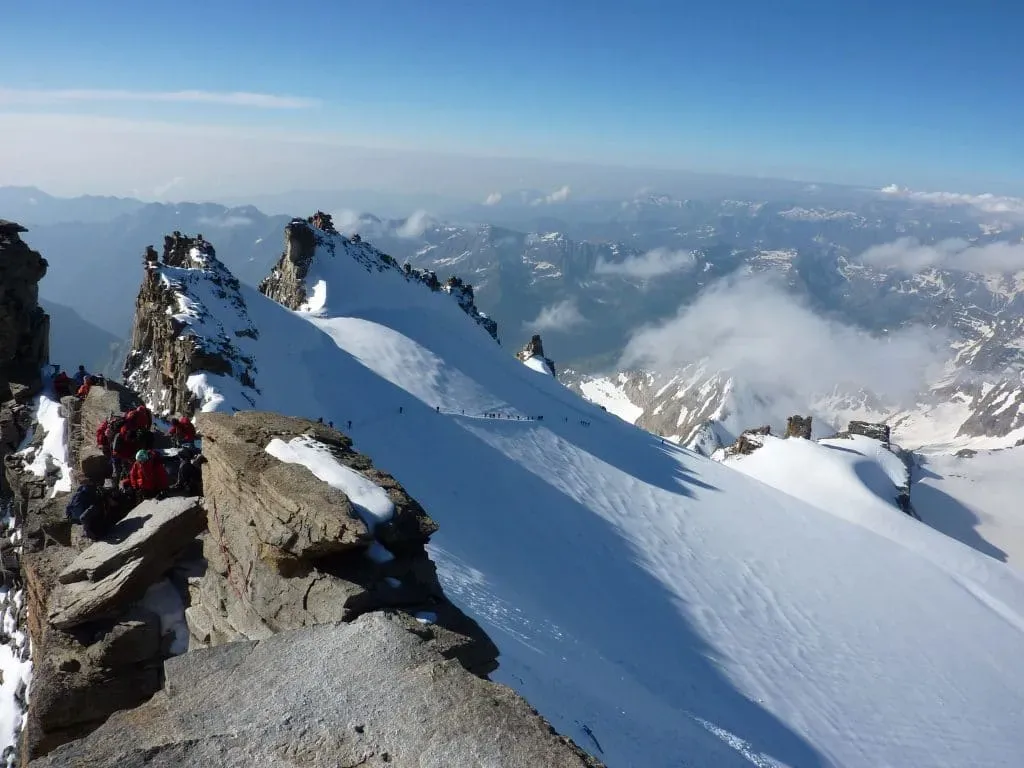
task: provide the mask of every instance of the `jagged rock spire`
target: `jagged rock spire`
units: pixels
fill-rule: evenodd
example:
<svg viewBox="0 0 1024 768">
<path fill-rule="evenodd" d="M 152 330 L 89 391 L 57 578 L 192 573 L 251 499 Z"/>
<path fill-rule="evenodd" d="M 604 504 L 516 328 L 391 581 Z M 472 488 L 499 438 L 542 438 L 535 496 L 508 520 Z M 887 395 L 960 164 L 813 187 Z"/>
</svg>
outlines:
<svg viewBox="0 0 1024 768">
<path fill-rule="evenodd" d="M 546 357 L 544 353 L 543 343 L 540 334 L 534 334 L 531 338 L 517 354 L 517 358 L 524 362 L 533 358 L 542 360 L 553 377 L 555 374 L 555 365 L 554 361 Z"/>
</svg>

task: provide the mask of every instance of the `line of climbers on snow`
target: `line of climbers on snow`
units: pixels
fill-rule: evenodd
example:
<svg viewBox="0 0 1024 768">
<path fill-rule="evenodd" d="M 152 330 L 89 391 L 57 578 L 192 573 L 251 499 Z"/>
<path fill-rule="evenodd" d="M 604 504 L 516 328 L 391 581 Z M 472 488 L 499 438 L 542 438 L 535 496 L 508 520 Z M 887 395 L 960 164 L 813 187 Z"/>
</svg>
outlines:
<svg viewBox="0 0 1024 768">
<path fill-rule="evenodd" d="M 503 413 L 499 411 L 487 411 L 476 413 L 467 413 L 464 408 L 459 410 L 451 409 L 445 409 L 440 406 L 435 406 L 435 412 L 439 414 L 461 416 L 476 419 L 527 422 L 539 422 L 544 420 L 544 415 L 530 416 L 525 416 L 518 414 Z M 387 415 L 387 411 L 373 418 L 355 422 L 355 426 L 361 426 L 378 421 Z M 317 418 L 318 423 L 334 428 L 334 421 L 325 421 L 322 416 Z M 592 422 L 585 419 L 579 419 L 579 425 L 590 428 Z M 346 420 L 345 429 L 353 429 L 353 420 Z M 400 416 L 405 414 L 404 406 L 398 406 L 397 412 Z M 563 417 L 565 423 L 569 423 L 569 416 Z"/>
<path fill-rule="evenodd" d="M 166 433 L 156 427 L 151 411 L 144 404 L 121 414 L 112 413 L 98 426 L 95 436 L 96 444 L 108 461 L 108 477 L 101 483 L 83 473 L 76 475 L 77 489 L 66 507 L 66 515 L 72 522 L 82 524 L 85 535 L 92 539 L 99 539 L 144 500 L 178 495 L 185 496 L 201 496 L 201 465 L 205 462 L 195 427 L 188 417 L 172 418 Z"/>
</svg>

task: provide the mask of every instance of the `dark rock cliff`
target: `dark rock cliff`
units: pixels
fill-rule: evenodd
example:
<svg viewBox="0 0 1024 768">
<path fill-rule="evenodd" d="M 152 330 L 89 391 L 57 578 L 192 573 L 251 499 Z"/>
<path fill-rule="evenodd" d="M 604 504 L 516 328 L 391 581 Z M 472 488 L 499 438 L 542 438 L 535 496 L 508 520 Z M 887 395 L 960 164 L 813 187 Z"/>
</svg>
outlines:
<svg viewBox="0 0 1024 768">
<path fill-rule="evenodd" d="M 38 283 L 45 276 L 48 264 L 39 253 L 30 249 L 21 239 L 20 234 L 28 230 L 11 222 L 0 220 L 0 381 L 31 385 L 38 384 L 41 367 L 48 361 L 49 318 L 38 304 Z"/>
</svg>

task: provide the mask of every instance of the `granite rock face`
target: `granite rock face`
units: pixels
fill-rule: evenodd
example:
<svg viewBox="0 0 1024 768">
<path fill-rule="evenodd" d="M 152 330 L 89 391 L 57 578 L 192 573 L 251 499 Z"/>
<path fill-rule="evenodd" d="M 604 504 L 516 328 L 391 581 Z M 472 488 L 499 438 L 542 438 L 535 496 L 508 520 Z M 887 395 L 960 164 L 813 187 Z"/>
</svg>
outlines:
<svg viewBox="0 0 1024 768">
<path fill-rule="evenodd" d="M 209 530 L 203 537 L 206 573 L 189 581 L 191 602 L 186 614 L 195 646 L 211 646 L 242 639 L 262 638 L 290 629 L 355 618 L 370 611 L 389 610 L 436 615 L 429 640 L 476 673 L 487 674 L 496 667 L 497 649 L 476 624 L 446 599 L 424 545 L 438 526 L 395 480 L 351 448 L 351 441 L 343 434 L 318 422 L 259 412 L 240 412 L 232 415 L 204 413 L 196 417 L 208 463 L 204 467 L 204 488 Z M 265 450 L 273 439 L 288 441 L 298 438 L 312 441 L 334 461 L 364 477 L 383 491 L 394 507 L 393 518 L 370 531 L 344 492 L 323 482 L 302 465 L 281 462 Z"/>
<path fill-rule="evenodd" d="M 297 768 L 332 768 L 355 765 L 382 768 L 451 768 L 455 766 L 501 766 L 505 768 L 581 768 L 601 765 L 571 742 L 561 737 L 512 690 L 470 674 L 388 616 L 374 612 L 349 623 L 327 624 L 278 634 L 262 640 L 234 643 L 167 660 L 165 690 L 137 709 L 116 714 L 94 733 L 32 764 L 41 768 L 57 768 L 87 765 L 116 765 L 123 768 L 199 765 L 245 768 L 254 765 Z"/>
</svg>

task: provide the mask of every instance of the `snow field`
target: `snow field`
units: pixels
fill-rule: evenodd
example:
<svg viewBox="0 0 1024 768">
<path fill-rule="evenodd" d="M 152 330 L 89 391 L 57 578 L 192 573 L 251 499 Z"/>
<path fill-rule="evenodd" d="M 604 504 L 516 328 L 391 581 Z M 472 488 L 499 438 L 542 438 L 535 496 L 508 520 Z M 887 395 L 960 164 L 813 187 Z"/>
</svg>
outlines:
<svg viewBox="0 0 1024 768">
<path fill-rule="evenodd" d="M 634 428 L 515 361 L 449 299 L 388 271 L 374 271 L 339 244 L 336 256 L 320 251 L 310 277 L 325 299 L 315 313 L 289 311 L 243 286 L 249 316 L 261 335 L 251 346 L 260 392 L 250 404 L 209 376 L 206 384 L 223 397 L 216 408 L 258 408 L 355 424 L 349 432 L 359 450 L 396 477 L 442 526 L 430 546 L 448 595 L 483 624 L 502 651 L 496 679 L 518 690 L 561 731 L 614 767 L 699 765 L 1016 766 L 1023 750 L 1024 670 L 1018 663 L 1024 612 L 1024 584 L 1019 574 L 899 513 L 891 498 L 896 467 L 857 439 L 824 446 L 796 439 L 765 447 L 732 466 L 716 464 Z M 280 441 L 272 450 L 318 465 L 310 450 Z M 463 418 L 462 413 L 506 412 L 536 419 L 528 421 Z"/>
</svg>

